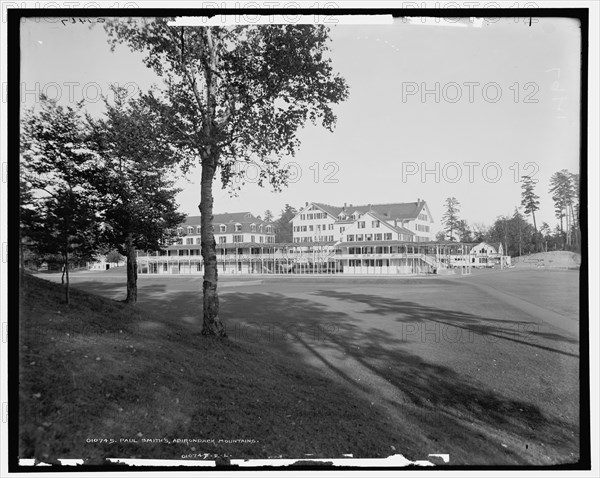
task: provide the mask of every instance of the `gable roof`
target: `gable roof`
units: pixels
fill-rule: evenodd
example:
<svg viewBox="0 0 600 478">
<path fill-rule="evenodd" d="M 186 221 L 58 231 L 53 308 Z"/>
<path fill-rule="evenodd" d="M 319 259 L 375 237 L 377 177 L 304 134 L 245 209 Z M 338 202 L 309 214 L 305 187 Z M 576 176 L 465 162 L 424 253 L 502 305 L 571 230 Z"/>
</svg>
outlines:
<svg viewBox="0 0 600 478">
<path fill-rule="evenodd" d="M 215 233 L 221 233 L 217 226 L 225 225 L 226 229 L 225 233 L 234 233 L 232 232 L 245 233 L 274 234 L 274 232 L 268 233 L 263 229 L 263 231 L 259 233 L 258 226 L 274 225 L 257 218 L 249 212 L 237 212 L 233 213 L 213 214 L 213 224 L 215 227 Z M 188 216 L 185 221 L 178 226 L 184 228 L 184 235 L 187 234 L 187 226 L 201 226 L 201 215 L 195 216 Z M 235 224 L 242 224 L 242 231 L 235 231 Z M 251 224 L 256 224 L 257 230 L 253 232 L 250 227 Z"/>
<path fill-rule="evenodd" d="M 363 218 L 368 215 L 372 218 L 379 220 L 381 224 L 381 227 L 386 228 L 391 231 L 414 237 L 415 233 L 401 226 L 395 226 L 386 221 L 382 216 L 372 211 L 368 211 L 360 216 Z M 359 222 L 360 218 L 352 222 L 352 226 L 344 231 L 344 235 L 351 231 L 354 234 L 360 234 L 362 230 L 357 229 L 357 223 Z"/>
<path fill-rule="evenodd" d="M 497 254 L 498 252 L 502 246 L 503 245 L 499 242 L 491 242 L 483 241 L 481 242 L 476 244 L 472 246 L 471 250 L 477 249 L 478 248 L 482 246 L 490 246 L 494 248 Z"/>
<path fill-rule="evenodd" d="M 382 215 L 372 211 L 369 211 L 367 214 L 379 220 L 383 225 L 388 227 L 396 232 L 401 233 L 407 235 L 415 236 L 415 232 L 411 231 L 403 226 L 395 226 L 386 221 L 390 219 L 382 216 Z"/>
<path fill-rule="evenodd" d="M 345 210 L 350 215 L 354 212 L 358 212 L 362 214 L 371 211 L 380 215 L 382 220 L 391 220 L 396 219 L 405 220 L 417 218 L 424 206 L 426 207 L 425 201 L 416 201 L 418 202 L 398 203 L 375 204 L 365 205 L 350 205 L 345 207 L 333 206 L 321 203 L 311 203 L 337 218 L 340 213 Z"/>
</svg>

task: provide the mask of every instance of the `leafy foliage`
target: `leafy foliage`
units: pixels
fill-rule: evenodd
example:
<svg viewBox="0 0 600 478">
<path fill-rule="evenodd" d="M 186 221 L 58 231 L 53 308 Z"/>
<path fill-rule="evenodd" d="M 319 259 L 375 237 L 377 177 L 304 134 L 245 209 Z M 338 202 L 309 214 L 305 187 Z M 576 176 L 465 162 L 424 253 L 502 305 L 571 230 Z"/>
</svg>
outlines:
<svg viewBox="0 0 600 478">
<path fill-rule="evenodd" d="M 69 304 L 68 269 L 72 262 L 91 258 L 99 246 L 100 216 L 98 212 L 99 198 L 92 186 L 92 182 L 96 175 L 97 155 L 90 147 L 88 128 L 83 116 L 81 102 L 74 107 L 63 108 L 42 95 L 39 111 L 29 110 L 22 121 L 21 144 L 21 187 L 22 191 L 21 208 L 22 237 L 26 238 L 27 247 L 39 256 L 60 255 L 67 273 L 66 300 Z"/>
<path fill-rule="evenodd" d="M 293 207 L 288 204 L 285 204 L 284 210 L 282 210 L 279 218 L 277 219 L 275 227 L 276 227 L 276 242 L 285 243 L 289 243 L 293 242 L 293 226 L 290 221 L 294 218 L 298 211 Z"/>
<path fill-rule="evenodd" d="M 156 132 L 160 130 L 159 119 L 147 105 L 145 96 L 125 101 L 126 89 L 113 88 L 116 100 L 114 105 L 106 102 L 106 118 L 93 123 L 95 147 L 99 155 L 99 171 L 95 183 L 104 200 L 104 242 L 126 256 L 130 246 L 145 250 L 157 250 L 167 245 L 172 236 L 168 231 L 185 220 L 185 215 L 178 213 L 175 195 L 180 191 L 174 187 L 173 169 L 175 164 L 181 160 L 179 154 Z"/>
<path fill-rule="evenodd" d="M 330 105 L 346 99 L 349 90 L 343 78 L 333 72 L 331 60 L 326 57 L 328 30 L 325 26 L 297 25 L 281 25 L 191 28 L 169 26 L 167 18 L 147 19 L 142 26 L 119 21 L 107 22 L 105 27 L 111 38 L 112 47 L 121 42 L 127 43 L 131 49 L 145 53 L 145 64 L 163 78 L 167 88 L 154 96 L 156 110 L 169 120 L 164 123 L 175 145 L 189 152 L 187 166 L 199 155 L 203 163 L 212 162 L 213 167 L 219 167 L 223 186 L 229 185 L 233 177 L 241 173 L 234 166 L 236 162 L 252 162 L 259 165 L 261 173 L 258 182 L 262 186 L 267 179 L 277 190 L 286 184 L 288 172 L 277 167 L 283 155 L 294 155 L 300 143 L 295 132 L 309 120 L 315 124 L 320 120 L 323 127 L 332 131 L 336 120 Z"/>
</svg>

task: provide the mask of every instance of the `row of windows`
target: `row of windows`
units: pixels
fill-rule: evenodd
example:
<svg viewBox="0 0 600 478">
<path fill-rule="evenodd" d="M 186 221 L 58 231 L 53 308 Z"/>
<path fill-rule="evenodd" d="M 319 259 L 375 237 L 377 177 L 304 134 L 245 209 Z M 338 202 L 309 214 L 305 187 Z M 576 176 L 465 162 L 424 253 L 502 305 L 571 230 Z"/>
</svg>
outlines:
<svg viewBox="0 0 600 478">
<path fill-rule="evenodd" d="M 360 260 L 360 259 L 354 260 L 356 259 L 349 259 L 349 267 L 359 267 L 363 266 L 368 267 L 384 267 L 382 266 L 389 267 L 389 259 L 364 259 Z"/>
<path fill-rule="evenodd" d="M 326 242 L 332 242 L 336 239 L 334 239 L 334 235 L 328 235 L 326 236 L 319 236 L 315 238 L 309 236 L 305 237 L 297 237 L 293 238 L 293 242 L 311 242 L 314 240 L 317 242 L 325 241 Z"/>
<path fill-rule="evenodd" d="M 418 224 L 416 224 L 416 230 L 422 232 L 429 232 L 430 230 L 430 226 Z"/>
<path fill-rule="evenodd" d="M 304 226 L 294 226 L 293 229 L 294 232 L 305 232 L 317 230 L 317 231 L 334 230 L 334 224 L 325 224 L 321 225 L 317 225 L 313 226 L 314 225 Z M 343 231 L 344 228 L 340 229 Z"/>
<path fill-rule="evenodd" d="M 356 240 L 357 242 L 366 241 L 374 241 L 372 240 L 378 241 L 382 240 L 392 240 L 392 233 L 378 233 L 374 234 L 356 234 L 358 235 L 350 234 L 347 235 L 347 242 L 353 242 Z"/>
<path fill-rule="evenodd" d="M 275 243 L 275 237 L 270 237 L 258 236 L 259 243 Z M 194 243 L 194 238 L 185 238 L 185 245 L 201 244 L 201 238 L 197 237 Z M 233 235 L 232 243 L 240 243 L 244 242 L 244 235 Z M 218 243 L 221 244 L 227 244 L 227 236 L 220 236 Z M 256 242 L 256 236 L 252 235 L 250 237 L 250 242 Z M 177 241 L 177 244 L 183 245 L 183 238 L 179 238 Z"/>
<path fill-rule="evenodd" d="M 423 221 L 427 221 L 428 220 L 428 216 L 425 214 L 422 213 L 418 215 L 418 219 Z"/>
<path fill-rule="evenodd" d="M 326 219 L 328 214 L 324 213 L 318 212 L 317 213 L 313 213 L 303 214 L 300 215 L 300 220 L 304 221 L 305 220 L 322 219 Z"/>
<path fill-rule="evenodd" d="M 201 234 L 201 226 L 192 227 L 194 226 L 189 226 L 186 228 L 187 234 Z M 242 232 L 242 224 L 237 223 L 234 227 L 234 232 Z M 219 232 L 223 233 L 227 232 L 227 225 L 221 224 L 219 227 Z M 265 226 L 265 233 L 272 233 L 272 226 L 269 225 Z M 183 235 L 184 227 L 177 227 L 177 235 Z M 253 232 L 257 232 L 257 228 L 256 224 L 251 224 L 249 229 Z M 258 225 L 258 232 L 263 232 L 263 225 Z M 213 233 L 214 231 L 214 224 L 213 226 Z"/>
</svg>

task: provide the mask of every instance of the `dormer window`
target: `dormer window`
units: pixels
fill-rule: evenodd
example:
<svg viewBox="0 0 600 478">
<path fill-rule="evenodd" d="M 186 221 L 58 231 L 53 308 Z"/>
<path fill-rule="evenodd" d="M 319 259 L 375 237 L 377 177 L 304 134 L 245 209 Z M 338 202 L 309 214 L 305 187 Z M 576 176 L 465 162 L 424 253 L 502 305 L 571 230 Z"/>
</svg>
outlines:
<svg viewBox="0 0 600 478">
<path fill-rule="evenodd" d="M 221 233 L 225 233 L 227 228 L 227 226 L 223 224 L 222 224 L 219 226 L 220 230 Z"/>
<path fill-rule="evenodd" d="M 256 232 L 256 224 L 251 224 L 251 226 L 250 227 L 252 232 Z"/>
<path fill-rule="evenodd" d="M 259 225 L 259 232 L 263 232 L 263 225 L 261 225 L 263 224 Z"/>
<path fill-rule="evenodd" d="M 242 225 L 240 223 L 236 223 L 235 226 L 235 231 L 237 232 L 241 232 L 242 228 Z"/>
<path fill-rule="evenodd" d="M 266 227 L 266 231 L 267 233 L 271 233 L 272 231 L 272 226 L 268 225 Z"/>
<path fill-rule="evenodd" d="M 193 234 L 194 230 L 194 228 L 190 226 L 188 226 L 187 229 L 187 234 Z"/>
<path fill-rule="evenodd" d="M 196 232 L 197 234 L 201 234 L 201 226 L 197 226 L 196 228 Z"/>
</svg>

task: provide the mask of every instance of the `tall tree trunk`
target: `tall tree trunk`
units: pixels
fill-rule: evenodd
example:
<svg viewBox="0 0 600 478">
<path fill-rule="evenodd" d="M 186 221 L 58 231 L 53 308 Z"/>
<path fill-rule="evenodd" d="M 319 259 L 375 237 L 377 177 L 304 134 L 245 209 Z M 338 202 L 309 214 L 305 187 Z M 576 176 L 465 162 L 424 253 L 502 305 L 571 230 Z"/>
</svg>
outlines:
<svg viewBox="0 0 600 478">
<path fill-rule="evenodd" d="M 537 229 L 537 225 L 535 221 L 535 212 L 532 208 L 531 212 L 531 216 L 533 219 L 533 229 L 534 233 L 533 240 L 534 251 L 532 252 L 537 252 L 538 250 L 538 245 L 543 252 L 542 239 L 538 236 Z"/>
<path fill-rule="evenodd" d="M 219 301 L 217 291 L 217 285 L 218 277 L 216 253 L 216 243 L 212 227 L 213 217 L 213 197 L 212 190 L 215 168 L 205 163 L 202 166 L 201 189 L 201 202 L 199 206 L 201 217 L 201 252 L 204 264 L 203 293 L 203 318 L 202 335 L 209 336 L 227 337 L 225 329 L 218 316 L 219 308 Z"/>
<path fill-rule="evenodd" d="M 578 238 L 578 219 L 576 219 L 576 218 L 572 202 L 569 202 L 569 206 L 570 214 L 572 219 L 571 221 L 572 237 L 571 244 L 576 247 L 577 247 L 578 243 L 579 243 Z"/>
<path fill-rule="evenodd" d="M 126 265 L 127 275 L 127 294 L 125 302 L 127 303 L 134 304 L 137 302 L 137 265 L 136 248 L 134 244 L 130 233 L 128 239 L 126 246 L 126 253 L 127 261 Z"/>
<path fill-rule="evenodd" d="M 24 275 L 24 247 L 23 245 L 22 232 L 19 237 L 19 243 L 20 263 L 20 280 L 22 280 Z"/>
<path fill-rule="evenodd" d="M 64 268 L 66 279 L 65 290 L 65 294 L 66 304 L 70 306 L 70 292 L 69 288 L 70 284 L 69 279 L 69 258 L 68 253 L 67 251 L 64 255 Z"/>
</svg>

